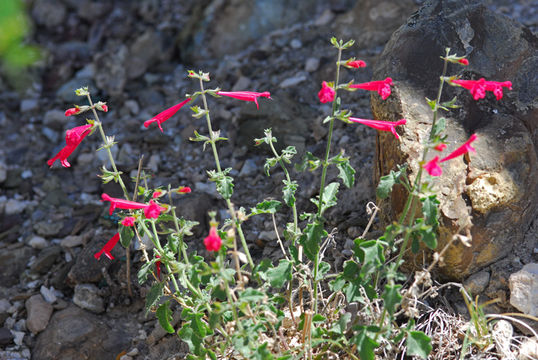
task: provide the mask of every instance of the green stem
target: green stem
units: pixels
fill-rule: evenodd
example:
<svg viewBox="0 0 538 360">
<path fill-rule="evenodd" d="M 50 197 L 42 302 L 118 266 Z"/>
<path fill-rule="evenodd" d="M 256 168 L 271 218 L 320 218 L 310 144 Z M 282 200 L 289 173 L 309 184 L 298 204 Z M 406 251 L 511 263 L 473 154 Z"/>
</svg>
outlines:
<svg viewBox="0 0 538 360">
<path fill-rule="evenodd" d="M 216 166 L 218 173 L 222 173 L 219 157 L 213 136 L 211 121 L 203 84 L 203 81 L 200 77 L 200 85 L 201 91 L 204 107 L 206 113 L 206 117 L 210 140 L 209 141 L 211 145 L 215 161 Z M 233 205 L 229 199 L 225 199 L 229 211 L 236 228 L 247 258 L 249 264 L 252 270 L 254 267 L 254 263 L 250 254 L 246 241 L 245 237 L 242 230 L 240 222 L 237 217 Z M 235 237 L 234 242 L 235 244 Z"/>
<path fill-rule="evenodd" d="M 156 227 L 155 223 L 155 219 L 151 219 L 151 223 L 153 234 L 154 240 L 153 242 L 156 247 L 162 256 L 163 257 L 165 256 L 165 252 L 161 245 L 160 246 L 159 238 Z M 171 278 L 177 292 L 178 290 L 179 292 L 179 287 L 176 279 L 169 265 L 167 260 L 165 263 L 165 265 L 168 273 Z"/>
<path fill-rule="evenodd" d="M 272 139 L 272 134 L 268 140 L 268 142 L 273 153 L 278 160 L 279 163 L 285 174 L 286 178 L 286 180 L 290 183 L 291 183 L 291 179 L 288 171 L 283 161 L 281 156 L 279 156 L 273 144 Z M 298 222 L 297 209 L 295 203 L 294 203 L 292 207 L 294 223 L 294 234 L 297 234 L 298 230 Z M 293 239 L 293 245 L 295 245 L 295 236 Z"/>
<path fill-rule="evenodd" d="M 221 278 L 224 283 L 225 288 L 229 305 L 231 307 L 234 318 L 235 321 L 238 327 L 242 332 L 243 328 L 238 316 L 236 307 L 236 303 L 233 299 L 232 294 L 227 280 L 223 275 Z M 225 269 L 223 262 L 223 256 L 220 254 L 217 255 L 218 259 L 218 262 L 221 269 Z"/>
<path fill-rule="evenodd" d="M 128 201 L 130 198 L 127 189 L 118 171 L 109 145 L 103 128 L 98 116 L 97 112 L 89 94 L 86 94 L 91 108 L 94 115 L 104 144 L 104 148 L 106 149 L 111 165 L 117 177 L 117 181 L 122 189 L 125 197 Z"/>
<path fill-rule="evenodd" d="M 334 123 L 334 116 L 337 109 L 337 94 L 339 82 L 340 64 L 342 52 L 342 48 L 338 48 L 338 54 L 337 67 L 335 83 L 335 88 L 334 86 L 335 93 L 332 107 L 332 111 L 328 135 L 325 157 L 322 166 L 322 172 L 320 190 L 318 208 L 318 221 L 321 221 L 323 198 L 327 169 L 329 164 L 328 160 L 329 160 Z M 314 279 L 313 284 L 314 289 L 313 300 L 314 302 L 313 309 L 315 315 L 317 313 L 318 287 L 319 252 L 319 248 L 315 256 L 313 275 Z"/>
<path fill-rule="evenodd" d="M 185 262 L 185 263 L 189 264 L 189 260 L 184 246 L 183 235 L 180 230 L 180 229 L 177 216 L 175 210 L 175 208 L 172 203 L 171 192 L 171 187 L 169 183 L 168 188 L 168 192 L 169 196 L 170 206 L 176 231 L 176 235 L 178 236 L 180 250 Z M 181 258 L 178 258 L 178 261 L 181 261 Z"/>
</svg>

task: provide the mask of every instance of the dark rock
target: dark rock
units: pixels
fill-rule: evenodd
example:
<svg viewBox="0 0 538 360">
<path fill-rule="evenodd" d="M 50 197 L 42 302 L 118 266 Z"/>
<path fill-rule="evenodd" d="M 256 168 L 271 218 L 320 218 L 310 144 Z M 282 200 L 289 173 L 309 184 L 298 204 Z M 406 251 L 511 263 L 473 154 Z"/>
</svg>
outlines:
<svg viewBox="0 0 538 360">
<path fill-rule="evenodd" d="M 34 2 L 32 12 L 33 17 L 38 24 L 49 28 L 57 26 L 61 24 L 64 20 L 66 13 L 66 8 L 61 1 L 55 0 L 38 0 Z"/>
<path fill-rule="evenodd" d="M 19 282 L 19 276 L 24 270 L 30 258 L 34 252 L 30 247 L 23 246 L 21 247 L 7 247 L 0 250 L 0 282 L 2 285 L 7 287 L 15 285 Z M 18 246 L 18 243 L 13 245 Z"/>
<path fill-rule="evenodd" d="M 99 235 L 94 238 L 88 243 L 86 245 L 78 255 L 67 276 L 68 282 L 72 285 L 97 282 L 102 278 L 101 268 L 106 268 L 107 269 L 114 263 L 103 255 L 100 260 L 95 259 L 94 254 L 98 252 L 109 239 L 113 235 Z M 124 249 L 120 246 L 116 246 L 112 251 L 113 257 L 118 257 L 124 254 Z"/>
<path fill-rule="evenodd" d="M 128 48 L 124 44 L 121 43 L 117 44 L 109 44 L 106 50 L 96 55 L 94 61 L 97 69 L 99 69 L 95 75 L 95 80 L 98 87 L 100 89 L 112 96 L 118 96 L 122 94 L 127 80 L 127 73 L 125 65 L 129 54 Z"/>
<path fill-rule="evenodd" d="M 4 346 L 12 344 L 14 338 L 10 330 L 4 327 L 0 328 L 0 345 Z"/>
<path fill-rule="evenodd" d="M 91 284 L 78 284 L 75 286 L 74 293 L 73 302 L 78 306 L 82 308 L 98 314 L 104 312 L 104 302 L 103 298 L 99 295 L 99 289 L 95 285 Z"/>
<path fill-rule="evenodd" d="M 39 334 L 32 354 L 34 359 L 47 360 L 68 360 L 75 359 L 98 360 L 114 360 L 120 351 L 129 347 L 131 336 L 127 333 L 124 326 L 119 323 L 111 325 L 107 324 L 98 317 L 75 306 L 72 306 L 64 310 L 56 312 L 52 317 L 46 330 Z"/>
<path fill-rule="evenodd" d="M 34 263 L 31 265 L 30 269 L 34 272 L 43 274 L 49 271 L 52 266 L 56 261 L 59 257 L 62 251 L 60 246 L 50 246 L 40 252 Z"/>
<path fill-rule="evenodd" d="M 461 279 L 510 253 L 514 247 L 522 243 L 524 233 L 537 214 L 538 194 L 537 128 L 538 82 L 530 81 L 529 72 L 538 66 L 538 39 L 525 28 L 511 20 L 488 10 L 478 1 L 432 1 L 428 2 L 401 27 L 394 34 L 384 50 L 374 75 L 375 80 L 391 76 L 396 82 L 394 94 L 384 102 L 375 93 L 372 97 L 372 107 L 376 119 L 394 120 L 408 118 L 400 143 L 388 134 L 378 134 L 376 169 L 377 180 L 401 163 L 410 162 L 411 179 L 416 175 L 422 149 L 421 143 L 429 131 L 432 114 L 423 97 L 435 98 L 443 63 L 438 57 L 444 55 L 446 46 L 459 55 L 466 55 L 470 62 L 468 67 L 449 65 L 449 75 L 457 74 L 466 79 L 511 80 L 514 90 L 505 92 L 502 101 L 496 101 L 492 93 L 478 101 L 473 100 L 467 90 L 448 89 L 445 100 L 457 95 L 463 107 L 459 111 L 446 112 L 449 145 L 447 151 L 453 150 L 468 139 L 470 134 L 477 133 L 478 139 L 473 145 L 476 149 L 469 163 L 460 157 L 444 164 L 444 174 L 435 180 L 440 192 L 441 225 L 439 243 L 440 248 L 471 221 L 467 207 L 471 207 L 473 245 L 469 249 L 459 244 L 451 247 L 445 257 L 446 266 L 440 270 L 447 277 Z M 402 189 L 393 190 L 390 211 L 388 201 L 383 206 L 394 220 L 403 207 L 406 195 Z"/>
</svg>

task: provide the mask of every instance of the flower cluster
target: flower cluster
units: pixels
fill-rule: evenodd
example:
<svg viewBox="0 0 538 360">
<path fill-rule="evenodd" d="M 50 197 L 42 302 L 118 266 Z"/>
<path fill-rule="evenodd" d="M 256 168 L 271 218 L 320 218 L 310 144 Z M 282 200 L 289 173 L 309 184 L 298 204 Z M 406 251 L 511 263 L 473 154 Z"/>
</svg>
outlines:
<svg viewBox="0 0 538 360">
<path fill-rule="evenodd" d="M 507 89 L 512 91 L 512 83 L 509 81 L 501 82 L 491 81 L 487 81 L 483 78 L 477 80 L 451 80 L 451 83 L 456 84 L 464 88 L 469 90 L 475 101 L 486 97 L 486 91 L 492 91 L 498 101 L 503 98 L 503 87 L 509 88 Z"/>
<path fill-rule="evenodd" d="M 473 134 L 463 145 L 459 147 L 447 156 L 440 160 L 439 161 L 439 156 L 434 157 L 433 159 L 426 163 L 423 167 L 431 176 L 439 176 L 442 174 L 442 170 L 440 166 L 440 163 L 453 159 L 457 157 L 465 154 L 469 152 L 475 152 L 475 149 L 470 144 L 477 139 L 477 135 Z M 438 144 L 439 149 L 443 149 L 447 146 L 439 146 Z"/>
</svg>

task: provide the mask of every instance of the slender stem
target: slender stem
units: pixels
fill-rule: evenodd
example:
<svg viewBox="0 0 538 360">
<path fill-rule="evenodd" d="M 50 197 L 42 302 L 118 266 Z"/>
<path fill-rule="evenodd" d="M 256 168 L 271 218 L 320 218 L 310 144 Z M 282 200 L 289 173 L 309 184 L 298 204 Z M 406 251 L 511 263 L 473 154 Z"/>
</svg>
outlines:
<svg viewBox="0 0 538 360">
<path fill-rule="evenodd" d="M 104 148 L 106 149 L 111 165 L 117 177 L 118 182 L 123 191 L 124 195 L 126 199 L 130 199 L 127 189 L 117 169 L 110 147 L 108 143 L 107 138 L 103 129 L 101 121 L 99 119 L 97 112 L 89 94 L 88 93 L 87 98 L 91 108 L 94 115 L 104 144 Z"/>
<path fill-rule="evenodd" d="M 163 257 L 165 253 L 165 252 L 161 245 L 160 246 L 159 238 L 156 227 L 155 223 L 155 219 L 151 219 L 151 223 L 153 234 L 154 240 L 153 242 Z M 171 278 L 177 292 L 178 290 L 179 292 L 179 287 L 176 279 L 173 273 L 172 272 L 168 262 L 166 262 L 166 266 L 167 270 L 168 273 Z"/>
<path fill-rule="evenodd" d="M 338 54 L 337 67 L 335 83 L 335 93 L 333 102 L 331 118 L 329 128 L 325 157 L 322 166 L 322 171 L 318 209 L 318 221 L 321 221 L 324 188 L 325 188 L 326 175 L 329 162 L 328 162 L 330 153 L 332 137 L 334 125 L 334 116 L 337 109 L 337 94 L 339 82 L 340 64 L 342 52 L 342 48 L 338 48 Z M 314 303 L 313 308 L 314 313 L 317 313 L 318 283 L 319 255 L 319 250 L 315 256 L 313 275 L 314 278 L 313 283 L 313 292 L 314 290 L 313 299 Z"/>
<path fill-rule="evenodd" d="M 291 184 L 291 179 L 288 171 L 281 156 L 278 154 L 271 140 L 272 139 L 272 135 L 271 135 L 268 142 L 273 153 L 278 160 L 279 163 L 285 174 L 287 182 Z M 293 212 L 294 226 L 294 233 L 297 234 L 298 228 L 298 220 L 296 204 L 294 203 L 292 207 Z M 293 240 L 295 246 L 295 236 Z"/>
<path fill-rule="evenodd" d="M 211 145 L 215 161 L 216 166 L 218 173 L 222 173 L 218 152 L 216 146 L 214 139 L 210 116 L 203 84 L 203 80 L 200 78 L 200 86 L 204 107 L 205 112 L 206 110 L 206 117 L 210 140 L 209 141 Z M 233 205 L 229 199 L 225 199 L 231 216 L 236 228 L 247 258 L 249 264 L 252 269 L 254 269 L 254 263 L 250 254 L 246 241 L 245 237 L 242 230 L 240 222 L 237 217 Z M 237 254 L 237 246 L 234 237 L 234 250 Z"/>
<path fill-rule="evenodd" d="M 174 224 L 176 230 L 176 234 L 178 238 L 179 242 L 179 246 L 185 263 L 189 264 L 189 260 L 184 246 L 183 235 L 180 230 L 180 229 L 177 216 L 175 210 L 175 206 L 173 206 L 171 195 L 171 187 L 169 183 L 168 187 L 168 191 L 170 204 L 170 208 L 172 213 Z M 178 257 L 178 261 L 182 261 L 180 257 Z"/>
</svg>

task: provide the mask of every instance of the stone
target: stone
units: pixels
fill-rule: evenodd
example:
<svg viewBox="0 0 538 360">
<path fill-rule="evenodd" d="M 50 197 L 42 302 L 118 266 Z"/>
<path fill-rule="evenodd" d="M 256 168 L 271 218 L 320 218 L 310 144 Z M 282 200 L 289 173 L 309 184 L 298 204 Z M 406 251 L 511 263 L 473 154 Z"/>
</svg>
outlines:
<svg viewBox="0 0 538 360">
<path fill-rule="evenodd" d="M 19 214 L 23 212 L 27 206 L 28 202 L 14 199 L 8 199 L 6 203 L 5 204 L 4 211 L 6 215 L 10 215 Z"/>
<path fill-rule="evenodd" d="M 510 304 L 525 314 L 533 316 L 538 316 L 538 263 L 531 263 L 526 265 L 519 271 L 510 275 L 509 279 L 510 299 Z"/>
<path fill-rule="evenodd" d="M 126 45 L 121 43 L 108 46 L 103 52 L 97 54 L 94 58 L 94 63 L 99 70 L 95 75 L 95 82 L 98 88 L 105 91 L 113 96 L 119 96 L 123 93 L 127 78 L 127 70 L 125 65 L 129 55 L 129 51 Z"/>
<path fill-rule="evenodd" d="M 466 290 L 470 293 L 472 297 L 479 295 L 485 290 L 488 285 L 490 277 L 490 273 L 486 271 L 480 271 L 480 272 L 473 274 L 466 279 L 463 284 Z"/>
<path fill-rule="evenodd" d="M 60 221 L 52 221 L 50 219 L 46 220 L 40 221 L 34 224 L 33 228 L 39 236 L 50 237 L 57 235 L 63 227 L 63 223 Z"/>
<path fill-rule="evenodd" d="M 57 0 L 38 0 L 33 3 L 32 15 L 35 20 L 37 24 L 42 25 L 49 28 L 57 26 L 61 24 L 64 20 L 66 13 L 66 7 L 61 1 Z"/>
<path fill-rule="evenodd" d="M 39 104 L 38 100 L 36 99 L 23 99 L 20 104 L 20 111 L 23 113 L 32 111 L 38 108 Z"/>
<path fill-rule="evenodd" d="M 307 80 L 307 76 L 305 74 L 301 74 L 290 78 L 288 78 L 281 82 L 279 86 L 282 88 L 287 88 L 296 86 L 301 83 Z"/>
<path fill-rule="evenodd" d="M 30 247 L 25 246 L 17 248 L 11 248 L 7 247 L 0 250 L 0 283 L 2 286 L 9 287 L 19 283 L 19 278 L 30 258 L 34 252 Z"/>
<path fill-rule="evenodd" d="M 50 246 L 41 251 L 35 260 L 30 267 L 33 272 L 43 274 L 48 272 L 52 266 L 60 256 L 61 252 L 61 247 L 57 246 Z"/>
<path fill-rule="evenodd" d="M 43 121 L 44 125 L 52 129 L 59 131 L 63 130 L 68 122 L 69 118 L 65 116 L 64 111 L 56 109 L 52 109 L 47 111 L 44 116 Z"/>
<path fill-rule="evenodd" d="M 26 335 L 24 331 L 19 331 L 11 330 L 11 332 L 14 337 L 13 341 L 17 346 L 21 346 L 23 343 L 24 336 Z"/>
<path fill-rule="evenodd" d="M 148 68 L 158 60 L 163 52 L 162 39 L 156 31 L 152 30 L 148 30 L 136 38 L 136 39 L 131 45 L 129 49 L 129 55 L 126 60 L 127 75 L 128 79 L 134 79 L 144 74 Z"/>
<path fill-rule="evenodd" d="M 57 297 L 53 286 L 50 289 L 42 285 L 40 288 L 40 292 L 43 298 L 47 303 L 52 304 L 56 302 L 57 301 Z"/>
<path fill-rule="evenodd" d="M 87 240 L 85 236 L 79 235 L 71 235 L 61 240 L 60 245 L 62 247 L 67 248 L 71 248 L 83 245 L 86 241 Z"/>
<path fill-rule="evenodd" d="M 53 311 L 52 305 L 46 302 L 40 294 L 37 294 L 32 296 L 26 300 L 25 305 L 27 313 L 26 326 L 34 335 L 42 331 L 46 328 L 48 324 Z"/>
<path fill-rule="evenodd" d="M 6 180 L 7 174 L 7 166 L 4 161 L 0 161 L 0 183 L 2 183 Z"/>
<path fill-rule="evenodd" d="M 57 360 L 80 359 L 90 360 L 113 359 L 123 349 L 129 348 L 131 339 L 136 334 L 130 331 L 124 318 L 115 320 L 102 319 L 91 313 L 75 306 L 71 306 L 63 310 L 54 313 L 47 328 L 37 336 L 37 340 L 32 352 L 32 358 L 43 360 Z"/>
<path fill-rule="evenodd" d="M 69 104 L 75 104 L 80 102 L 80 97 L 75 94 L 75 90 L 79 88 L 87 86 L 92 94 L 97 94 L 97 88 L 93 80 L 89 78 L 73 78 L 62 85 L 56 92 L 56 96 L 62 101 Z"/>
<path fill-rule="evenodd" d="M 14 337 L 9 329 L 5 328 L 6 327 L 1 327 L 0 330 L 0 344 L 1 346 L 5 346 L 10 344 L 13 343 Z"/>
<path fill-rule="evenodd" d="M 39 250 L 41 250 L 47 247 L 50 244 L 42 237 L 38 236 L 34 236 L 28 241 L 28 245 L 29 245 L 33 248 Z"/>
<path fill-rule="evenodd" d="M 538 191 L 527 191 L 538 187 L 537 133 L 534 129 L 538 102 L 536 97 L 538 84 L 527 81 L 528 73 L 538 66 L 537 38 L 524 27 L 487 9 L 478 0 L 448 1 L 430 0 L 395 32 L 386 46 L 374 71 L 374 79 L 393 78 L 395 84 L 392 95 L 384 102 L 376 93 L 372 93 L 372 110 L 375 118 L 393 121 L 403 118 L 408 119 L 407 124 L 398 129 L 401 141 L 396 141 L 390 133 L 378 133 L 376 158 L 374 162 L 376 182 L 399 164 L 408 163 L 408 175 L 412 180 L 416 177 L 423 149 L 422 144 L 428 135 L 431 124 L 432 113 L 424 98 L 435 98 L 443 65 L 440 59 L 448 46 L 459 55 L 466 55 L 470 62 L 469 67 L 449 66 L 449 75 L 458 75 L 464 78 L 485 78 L 498 81 L 511 80 L 514 88 L 499 101 L 491 94 L 478 101 L 474 101 L 466 89 L 448 87 L 443 96 L 447 99 L 457 96 L 462 108 L 445 113 L 447 127 L 445 131 L 449 142 L 447 153 L 465 142 L 471 133 L 478 134 L 478 140 L 473 145 L 477 152 L 466 159 L 462 157 L 443 163 L 443 175 L 435 179 L 440 207 L 439 249 L 462 229 L 470 229 L 473 244 L 468 248 L 459 243 L 450 247 L 444 257 L 445 266 L 438 270 L 444 278 L 461 280 L 511 253 L 513 247 L 522 244 L 525 231 L 537 215 Z M 398 218 L 407 197 L 404 188 L 395 187 L 389 199 L 380 202 L 384 224 Z"/>
<path fill-rule="evenodd" d="M 256 162 L 252 159 L 247 159 L 243 164 L 239 173 L 240 178 L 241 177 L 247 177 L 255 175 L 258 170 L 258 168 Z"/>
<path fill-rule="evenodd" d="M 92 312 L 98 314 L 104 312 L 104 300 L 99 294 L 99 289 L 95 285 L 91 284 L 76 284 L 74 291 L 73 302 L 78 306 L 84 309 Z"/>
<path fill-rule="evenodd" d="M 94 254 L 99 251 L 102 247 L 110 238 L 113 234 L 104 235 L 102 234 L 96 234 L 82 249 L 75 259 L 74 263 L 69 271 L 67 275 L 67 280 L 69 284 L 73 285 L 85 283 L 98 282 L 102 277 L 101 267 L 107 269 L 112 265 L 112 261 L 105 257 L 103 255 L 99 261 L 94 258 Z M 115 257 L 120 256 L 124 250 L 119 247 L 114 247 L 111 254 Z"/>
<path fill-rule="evenodd" d="M 319 67 L 320 63 L 320 62 L 319 58 L 308 58 L 305 63 L 305 68 L 304 66 L 305 71 L 309 72 L 310 73 L 317 71 Z"/>
</svg>

